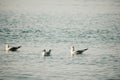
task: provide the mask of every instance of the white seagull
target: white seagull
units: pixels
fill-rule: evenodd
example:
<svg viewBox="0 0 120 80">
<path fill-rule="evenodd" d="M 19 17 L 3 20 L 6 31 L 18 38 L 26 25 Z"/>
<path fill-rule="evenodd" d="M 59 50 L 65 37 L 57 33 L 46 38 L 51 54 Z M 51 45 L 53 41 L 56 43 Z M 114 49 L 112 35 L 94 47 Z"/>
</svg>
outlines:
<svg viewBox="0 0 120 80">
<path fill-rule="evenodd" d="M 75 51 L 75 50 L 74 46 L 71 46 L 71 54 L 72 56 L 81 54 L 85 51 L 89 49 L 88 48 L 80 50 Z"/>
<path fill-rule="evenodd" d="M 45 48 L 42 52 L 42 56 L 44 57 L 45 56 L 50 56 L 51 54 L 51 49 L 48 51 L 47 52 Z"/>
<path fill-rule="evenodd" d="M 5 50 L 8 51 L 17 51 L 17 49 L 18 49 L 22 46 L 12 47 L 10 47 L 7 43 L 5 46 Z"/>
</svg>

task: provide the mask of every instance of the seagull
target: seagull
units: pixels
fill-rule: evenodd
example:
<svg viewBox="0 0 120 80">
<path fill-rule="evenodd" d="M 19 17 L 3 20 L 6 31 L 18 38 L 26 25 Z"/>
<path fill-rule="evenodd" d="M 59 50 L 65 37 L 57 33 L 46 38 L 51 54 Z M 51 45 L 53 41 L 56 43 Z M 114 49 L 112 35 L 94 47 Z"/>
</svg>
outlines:
<svg viewBox="0 0 120 80">
<path fill-rule="evenodd" d="M 20 46 L 14 47 L 10 47 L 7 43 L 5 46 L 5 50 L 8 51 L 18 51 L 16 50 L 22 47 Z"/>
<path fill-rule="evenodd" d="M 48 51 L 47 52 L 45 48 L 42 52 L 42 56 L 50 56 L 51 50 L 51 49 Z"/>
<path fill-rule="evenodd" d="M 72 56 L 81 54 L 85 51 L 89 49 L 88 48 L 80 50 L 75 51 L 75 49 L 73 45 L 71 48 L 71 54 Z"/>
</svg>

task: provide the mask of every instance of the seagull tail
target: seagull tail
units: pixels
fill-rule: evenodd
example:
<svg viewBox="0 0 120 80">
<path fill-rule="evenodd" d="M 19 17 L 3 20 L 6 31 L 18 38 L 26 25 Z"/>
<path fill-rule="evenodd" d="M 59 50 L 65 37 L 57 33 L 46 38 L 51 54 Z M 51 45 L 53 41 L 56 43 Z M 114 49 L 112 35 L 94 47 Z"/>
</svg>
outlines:
<svg viewBox="0 0 120 80">
<path fill-rule="evenodd" d="M 23 46 L 19 46 L 16 48 L 21 48 Z"/>
<path fill-rule="evenodd" d="M 83 52 L 89 49 L 87 48 L 83 50 Z"/>
</svg>

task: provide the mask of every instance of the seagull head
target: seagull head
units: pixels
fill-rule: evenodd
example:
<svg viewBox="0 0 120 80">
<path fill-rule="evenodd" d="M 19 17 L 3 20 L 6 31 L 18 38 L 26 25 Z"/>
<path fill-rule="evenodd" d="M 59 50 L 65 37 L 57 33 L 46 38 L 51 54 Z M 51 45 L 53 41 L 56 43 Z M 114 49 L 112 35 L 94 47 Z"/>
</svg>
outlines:
<svg viewBox="0 0 120 80">
<path fill-rule="evenodd" d="M 74 46 L 71 46 L 71 52 L 75 50 Z"/>
<path fill-rule="evenodd" d="M 42 52 L 46 52 L 46 49 L 43 49 Z"/>
</svg>

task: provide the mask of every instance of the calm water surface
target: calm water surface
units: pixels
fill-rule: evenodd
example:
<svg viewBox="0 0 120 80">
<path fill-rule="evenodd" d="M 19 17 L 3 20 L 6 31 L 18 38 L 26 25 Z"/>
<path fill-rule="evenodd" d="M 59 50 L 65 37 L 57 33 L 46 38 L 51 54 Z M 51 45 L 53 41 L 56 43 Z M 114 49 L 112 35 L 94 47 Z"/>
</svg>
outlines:
<svg viewBox="0 0 120 80">
<path fill-rule="evenodd" d="M 17 10 L 13 10 L 5 8 L 5 10 L 0 9 L 0 80 L 120 80 L 120 11 L 119 6 L 120 8 L 119 0 L 107 0 L 103 1 L 97 0 L 99 1 L 93 0 L 88 1 L 78 0 L 70 0 L 74 2 L 72 3 L 62 2 L 53 6 L 48 9 L 38 11 L 36 10 L 32 12 L 26 10 L 24 11 Z M 88 50 L 81 55 L 72 57 L 70 55 L 70 46 L 74 45 L 76 49 L 81 49 L 88 48 Z M 23 46 L 16 52 L 8 52 L 4 51 L 4 43 L 8 43 L 12 46 L 21 45 Z M 52 56 L 43 58 L 41 55 L 43 49 L 52 49 Z M 88 10 L 81 11 L 83 8 Z M 73 4 L 76 2 L 78 4 Z M 15 5 L 11 6 L 14 7 Z M 56 6 L 57 8 L 53 7 Z M 57 9 L 60 8 L 61 10 Z"/>
</svg>

